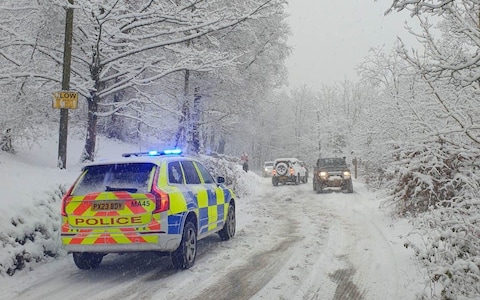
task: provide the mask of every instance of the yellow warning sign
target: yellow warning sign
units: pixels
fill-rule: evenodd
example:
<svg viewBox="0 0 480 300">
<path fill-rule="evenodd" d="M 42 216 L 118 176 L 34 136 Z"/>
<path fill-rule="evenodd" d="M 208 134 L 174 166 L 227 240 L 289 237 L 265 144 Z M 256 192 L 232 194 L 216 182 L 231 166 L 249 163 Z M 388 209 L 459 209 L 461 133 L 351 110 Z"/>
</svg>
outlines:
<svg viewBox="0 0 480 300">
<path fill-rule="evenodd" d="M 77 109 L 78 107 L 78 92 L 72 91 L 61 91 L 57 92 L 53 92 L 53 98 L 52 107 L 58 109 Z"/>
</svg>

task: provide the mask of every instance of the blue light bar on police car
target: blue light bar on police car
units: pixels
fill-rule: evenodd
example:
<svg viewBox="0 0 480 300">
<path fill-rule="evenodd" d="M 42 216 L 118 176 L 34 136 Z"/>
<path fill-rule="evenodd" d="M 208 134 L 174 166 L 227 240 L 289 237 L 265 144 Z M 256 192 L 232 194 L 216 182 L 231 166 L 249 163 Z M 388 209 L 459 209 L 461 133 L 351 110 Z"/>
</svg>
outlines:
<svg viewBox="0 0 480 300">
<path fill-rule="evenodd" d="M 167 149 L 169 150 L 165 150 L 162 152 L 166 155 L 179 155 L 183 152 L 182 151 L 181 149 Z"/>
<path fill-rule="evenodd" d="M 140 152 L 126 153 L 122 154 L 122 157 L 139 156 L 153 156 L 172 155 L 180 155 L 182 154 L 182 150 L 180 149 L 168 149 L 160 151 L 154 150 L 153 150 L 146 152 Z"/>
</svg>

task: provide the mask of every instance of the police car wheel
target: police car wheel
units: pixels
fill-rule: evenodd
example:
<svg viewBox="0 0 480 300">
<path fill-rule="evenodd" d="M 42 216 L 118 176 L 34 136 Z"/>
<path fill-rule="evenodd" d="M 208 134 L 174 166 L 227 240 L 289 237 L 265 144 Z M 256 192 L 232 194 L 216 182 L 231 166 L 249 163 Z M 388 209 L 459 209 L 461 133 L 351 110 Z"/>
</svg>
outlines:
<svg viewBox="0 0 480 300">
<path fill-rule="evenodd" d="M 178 248 L 171 255 L 173 266 L 178 269 L 187 269 L 193 266 L 195 260 L 197 249 L 197 235 L 195 227 L 191 221 L 187 221 L 184 228 L 181 242 Z"/>
<path fill-rule="evenodd" d="M 236 223 L 235 208 L 233 205 L 229 205 L 228 215 L 227 216 L 226 221 L 223 228 L 219 231 L 219 235 L 221 239 L 225 241 L 230 239 L 231 238 L 235 235 L 236 227 Z"/>
<path fill-rule="evenodd" d="M 76 266 L 80 269 L 87 269 L 85 270 L 93 269 L 97 268 L 100 264 L 103 258 L 103 254 L 94 253 L 74 252 L 73 255 L 74 262 Z"/>
</svg>

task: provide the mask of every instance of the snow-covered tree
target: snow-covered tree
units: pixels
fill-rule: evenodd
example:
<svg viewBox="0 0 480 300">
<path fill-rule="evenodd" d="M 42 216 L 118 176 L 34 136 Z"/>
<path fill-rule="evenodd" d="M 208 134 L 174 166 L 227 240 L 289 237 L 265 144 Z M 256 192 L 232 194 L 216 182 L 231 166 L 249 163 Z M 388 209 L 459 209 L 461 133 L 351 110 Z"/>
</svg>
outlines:
<svg viewBox="0 0 480 300">
<path fill-rule="evenodd" d="M 480 30 L 479 18 L 480 4 L 476 1 L 420 1 L 394 0 L 390 11 L 407 10 L 418 22 L 420 30 L 409 29 L 420 43 L 421 49 L 409 49 L 400 42 L 397 52 L 404 62 L 399 63 L 395 56 L 395 63 L 383 57 L 382 67 L 376 69 L 375 83 L 387 83 L 378 91 L 384 102 L 396 115 L 392 119 L 399 124 L 396 137 L 392 141 L 390 150 L 384 156 L 386 163 L 383 169 L 387 182 L 384 187 L 390 188 L 387 203 L 394 205 L 397 213 L 417 216 L 415 221 L 424 244 L 411 244 L 419 258 L 428 268 L 432 284 L 441 284 L 439 295 L 432 288 L 432 294 L 420 297 L 449 299 L 476 298 L 480 296 L 479 275 L 478 271 L 480 264 L 479 237 L 480 227 L 476 217 L 480 210 L 479 201 L 478 152 L 480 121 L 478 108 L 480 68 L 479 60 Z M 370 79 L 373 72 L 365 72 Z"/>
<path fill-rule="evenodd" d="M 200 123 L 200 127 L 202 136 L 201 151 L 223 153 L 226 147 L 236 154 L 249 150 L 254 145 L 245 145 L 253 141 L 252 136 L 256 136 L 256 121 L 252 120 L 258 116 L 259 109 L 268 98 L 273 89 L 284 84 L 286 77 L 284 62 L 289 52 L 286 42 L 289 32 L 285 21 L 286 15 L 282 10 L 274 9 L 271 13 L 242 23 L 227 32 L 218 32 L 218 46 L 223 51 L 234 54 L 237 58 L 234 66 L 218 69 L 213 72 L 195 72 L 191 75 L 196 85 L 201 87 Z"/>
<path fill-rule="evenodd" d="M 218 70 L 246 65 L 262 70 L 261 65 L 267 63 L 278 68 L 282 68 L 282 60 L 272 63 L 273 53 L 285 52 L 270 49 L 283 45 L 285 33 L 280 30 L 286 26 L 269 27 L 283 22 L 283 0 L 220 1 L 140 1 L 102 1 L 76 0 L 75 4 L 71 86 L 86 99 L 88 114 L 86 142 L 82 160 L 93 160 L 98 127 L 113 137 L 121 135 L 132 136 L 144 134 L 146 128 L 162 129 L 168 124 L 161 141 L 172 143 L 183 135 L 185 143 L 194 143 L 193 152 L 199 152 L 201 109 L 208 95 L 221 91 L 208 81 L 213 78 L 219 78 Z M 18 42 L 4 44 L 4 65 L 3 79 L 20 78 L 19 67 L 29 68 L 28 77 L 38 82 L 58 83 L 58 69 L 63 59 L 57 38 L 54 43 L 39 39 L 41 31 L 27 34 L 12 34 Z M 36 11 L 56 12 L 58 16 L 67 2 L 59 1 L 39 1 L 26 7 L 17 7 L 10 1 L 3 7 L 10 17 L 5 22 L 5 28 L 15 21 L 25 32 L 28 18 L 17 18 L 9 11 L 16 10 L 20 14 L 32 9 Z M 251 89 L 255 78 L 247 78 L 254 73 L 237 72 L 239 85 L 248 81 Z M 46 60 L 47 64 L 32 64 L 18 58 L 30 51 L 34 60 Z M 54 32 L 56 38 L 61 37 L 60 20 L 49 27 L 46 32 Z M 224 107 L 236 100 L 225 90 L 221 92 L 231 97 L 216 98 Z M 272 87 L 276 76 L 266 76 L 266 87 Z M 250 36 L 248 43 L 235 40 L 243 36 Z M 236 48 L 230 46 L 233 41 L 237 43 Z M 17 58 L 9 53 L 18 53 Z"/>
<path fill-rule="evenodd" d="M 10 129 L 13 141 L 23 140 L 30 143 L 43 134 L 38 124 L 58 119 L 57 112 L 52 109 L 52 91 L 58 90 L 61 79 L 61 69 L 57 63 L 41 54 L 43 45 L 47 44 L 53 49 L 60 49 L 64 37 L 57 32 L 63 30 L 63 26 L 56 22 L 58 14 L 64 15 L 64 11 L 58 7 L 48 9 L 45 1 L 16 1 L 4 0 L 0 5 L 0 119 L 0 132 Z"/>
</svg>

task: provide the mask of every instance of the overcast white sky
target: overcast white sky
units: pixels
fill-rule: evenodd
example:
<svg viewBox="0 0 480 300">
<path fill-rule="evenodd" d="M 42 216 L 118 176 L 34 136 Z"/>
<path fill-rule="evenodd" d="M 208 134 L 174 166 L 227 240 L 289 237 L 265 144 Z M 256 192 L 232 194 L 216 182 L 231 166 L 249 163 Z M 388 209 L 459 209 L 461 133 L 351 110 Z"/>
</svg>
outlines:
<svg viewBox="0 0 480 300">
<path fill-rule="evenodd" d="M 305 85 L 314 89 L 322 83 L 329 84 L 347 79 L 352 81 L 357 79 L 355 68 L 363 59 L 367 55 L 370 48 L 384 45 L 392 49 L 397 36 L 413 43 L 413 39 L 403 27 L 406 20 L 411 20 L 407 12 L 395 13 L 384 16 L 385 12 L 393 1 L 389 0 L 348 0 L 344 1 L 308 0 L 290 0 L 287 9 L 290 15 L 289 22 L 292 31 L 292 35 L 289 40 L 289 45 L 293 47 L 293 51 L 287 62 L 289 73 L 289 87 L 293 88 L 298 86 Z"/>
</svg>

